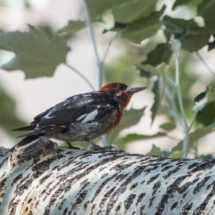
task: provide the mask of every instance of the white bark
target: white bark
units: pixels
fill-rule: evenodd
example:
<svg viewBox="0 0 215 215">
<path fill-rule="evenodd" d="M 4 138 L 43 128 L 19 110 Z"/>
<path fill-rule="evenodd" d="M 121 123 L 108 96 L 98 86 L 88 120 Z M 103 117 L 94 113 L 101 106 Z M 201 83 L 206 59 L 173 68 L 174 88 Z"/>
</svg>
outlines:
<svg viewBox="0 0 215 215">
<path fill-rule="evenodd" d="M 20 151 L 12 153 L 5 149 L 0 149 L 0 196 L 1 200 L 0 215 L 49 215 L 120 215 L 124 214 L 133 215 L 149 215 L 153 214 L 157 215 L 162 214 L 166 215 L 189 214 L 215 214 L 215 160 L 200 160 L 166 159 L 158 157 L 149 157 L 137 154 L 129 154 L 122 151 L 106 152 L 101 152 L 73 149 L 61 148 L 47 139 L 43 138 L 32 145 Z"/>
</svg>

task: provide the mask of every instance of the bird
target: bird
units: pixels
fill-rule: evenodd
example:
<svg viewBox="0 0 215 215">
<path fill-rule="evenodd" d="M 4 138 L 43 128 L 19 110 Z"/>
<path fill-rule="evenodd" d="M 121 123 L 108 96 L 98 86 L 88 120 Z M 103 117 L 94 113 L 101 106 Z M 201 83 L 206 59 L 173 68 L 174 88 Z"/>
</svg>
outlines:
<svg viewBox="0 0 215 215">
<path fill-rule="evenodd" d="M 73 147 L 70 142 L 79 141 L 85 141 L 91 144 L 93 149 L 103 149 L 92 141 L 100 136 L 109 134 L 120 122 L 123 115 L 123 112 L 129 103 L 134 94 L 147 88 L 143 87 L 130 88 L 124 83 L 117 82 L 107 84 L 98 91 L 94 91 L 82 94 L 72 96 L 34 117 L 34 119 L 28 126 L 14 129 L 11 131 L 31 131 L 31 132 L 18 137 L 25 137 L 16 146 L 20 147 L 25 146 L 39 138 L 42 137 L 52 138 L 66 142 L 71 149 Z"/>
</svg>

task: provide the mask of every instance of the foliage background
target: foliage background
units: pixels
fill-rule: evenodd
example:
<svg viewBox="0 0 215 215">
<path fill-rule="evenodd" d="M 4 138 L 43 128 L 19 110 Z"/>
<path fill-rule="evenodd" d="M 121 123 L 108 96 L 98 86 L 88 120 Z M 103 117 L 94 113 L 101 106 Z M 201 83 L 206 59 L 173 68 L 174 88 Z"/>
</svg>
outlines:
<svg viewBox="0 0 215 215">
<path fill-rule="evenodd" d="M 146 154 L 152 148 L 151 154 L 156 155 L 169 156 L 173 147 L 177 145 L 184 137 L 183 130 L 168 112 L 169 102 L 166 94 L 160 105 L 150 110 L 153 105 L 156 82 L 156 77 L 146 69 L 144 65 L 158 66 L 163 61 L 170 64 L 169 76 L 174 78 L 175 63 L 174 58 L 164 54 L 164 50 L 152 52 L 158 44 L 168 42 L 171 33 L 175 33 L 177 38 L 181 39 L 182 45 L 180 64 L 181 76 L 180 74 L 181 90 L 187 121 L 191 121 L 193 110 L 194 98 L 200 93 L 204 91 L 209 84 L 213 83 L 215 68 L 213 57 L 214 53 L 213 33 L 215 29 L 213 8 L 215 4 L 213 0 L 205 1 L 200 0 L 188 1 L 175 0 L 134 1 L 133 7 L 126 7 L 126 3 L 133 2 L 128 0 L 122 2 L 119 0 L 114 7 L 112 1 L 106 1 L 108 4 L 100 4 L 98 0 L 87 0 L 93 24 L 99 55 L 103 56 L 109 42 L 118 31 L 117 36 L 110 48 L 103 69 L 103 84 L 110 82 L 121 81 L 131 86 L 148 86 L 147 90 L 134 96 L 130 105 L 119 128 L 113 134 L 107 138 L 109 142 L 124 150 Z M 23 33 L 15 33 L 16 41 L 10 33 L 0 35 L 0 61 L 3 68 L 0 72 L 0 140 L 2 146 L 9 147 L 18 142 L 14 137 L 21 133 L 10 132 L 10 129 L 29 123 L 35 115 L 56 104 L 69 96 L 90 91 L 90 87 L 73 71 L 63 64 L 64 58 L 59 58 L 64 51 L 67 62 L 76 68 L 91 82 L 95 89 L 98 89 L 98 67 L 90 35 L 89 29 L 85 28 L 85 14 L 82 1 L 74 0 L 54 0 L 50 1 L 6 0 L 0 2 L 0 27 L 2 32 L 15 31 L 28 32 L 29 28 L 26 23 L 36 27 L 44 35 L 51 40 L 55 38 L 54 33 L 58 35 L 54 45 L 46 43 L 43 38 L 34 27 L 30 27 L 33 37 L 26 38 L 21 42 Z M 213 126 L 214 118 L 214 106 L 212 101 L 196 118 L 192 131 L 199 130 L 190 137 L 192 144 L 190 150 L 189 157 L 199 157 L 208 158 L 213 156 L 215 151 Z M 35 61 L 29 57 L 32 53 L 36 56 L 50 61 L 49 68 L 44 69 L 42 61 Z M 13 62 L 8 63 L 14 55 L 21 56 L 26 50 L 30 52 L 25 57 L 23 62 L 19 57 Z M 39 41 L 34 41 L 34 34 L 38 34 Z M 155 102 L 161 100 L 156 92 Z M 88 147 L 87 144 L 82 143 L 80 147 Z M 209 52 L 207 42 L 211 42 Z M 174 151 L 182 151 L 177 146 Z M 171 86 L 167 80 L 167 85 L 171 90 Z M 170 16 L 164 18 L 164 13 Z M 195 34 L 185 33 L 195 31 Z M 113 15 L 116 23 L 114 27 Z M 179 18 L 185 20 L 177 20 L 173 18 Z M 168 44 L 164 46 L 170 50 Z M 39 76 L 53 76 L 48 78 Z M 21 70 L 25 70 L 25 75 Z M 165 3 L 166 8 L 162 7 Z"/>
</svg>

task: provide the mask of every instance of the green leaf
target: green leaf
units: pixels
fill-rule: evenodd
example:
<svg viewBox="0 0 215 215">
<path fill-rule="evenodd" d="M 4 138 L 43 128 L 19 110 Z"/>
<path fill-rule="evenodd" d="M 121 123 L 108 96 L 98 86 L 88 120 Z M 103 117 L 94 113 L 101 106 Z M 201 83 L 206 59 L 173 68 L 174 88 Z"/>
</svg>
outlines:
<svg viewBox="0 0 215 215">
<path fill-rule="evenodd" d="M 193 108 L 194 112 L 197 112 L 197 115 L 196 120 L 206 126 L 210 125 L 215 119 L 215 83 L 213 83 L 207 87 L 205 91 L 196 96 L 194 100 L 195 103 Z"/>
<path fill-rule="evenodd" d="M 117 7 L 122 7 L 128 5 L 136 4 L 136 0 L 107 0 L 103 1 L 99 0 L 86 0 L 87 5 L 91 19 L 101 19 L 103 14 L 107 9 L 111 9 Z"/>
<path fill-rule="evenodd" d="M 169 65 L 168 65 L 164 63 L 163 63 L 159 65 L 155 67 L 154 67 L 150 65 L 138 64 L 134 64 L 136 67 L 137 68 L 144 72 L 154 73 L 152 74 L 156 75 L 160 75 L 164 76 L 166 75 L 169 68 Z M 150 77 L 152 76 L 151 74 Z"/>
<path fill-rule="evenodd" d="M 140 67 L 140 65 L 150 65 L 155 67 L 159 65 L 160 64 L 164 63 L 168 64 L 172 55 L 172 51 L 168 43 L 159 43 L 154 50 L 147 54 L 147 60 L 143 61 L 139 64 L 137 68 L 139 69 Z M 147 70 L 141 69 L 140 70 L 140 76 L 146 72 L 148 72 Z"/>
<path fill-rule="evenodd" d="M 116 139 L 120 132 L 124 129 L 132 126 L 138 123 L 141 117 L 142 117 L 146 107 L 145 107 L 141 109 L 134 109 L 126 110 L 123 112 L 123 116 L 120 123 L 118 127 L 116 127 L 108 136 L 107 134 L 107 139 L 108 145 L 111 145 L 115 139 Z"/>
<path fill-rule="evenodd" d="M 205 160 L 208 159 L 213 159 L 213 153 L 211 154 L 204 154 L 206 155 L 202 154 L 201 156 L 201 159 Z"/>
<path fill-rule="evenodd" d="M 153 144 L 152 147 L 151 151 L 146 154 L 148 156 L 162 156 L 162 153 L 160 148 Z"/>
<path fill-rule="evenodd" d="M 166 136 L 166 134 L 162 132 L 159 132 L 153 135 L 144 135 L 133 133 L 134 134 L 129 134 L 124 137 L 120 138 L 118 138 L 114 141 L 116 145 L 117 144 L 120 143 L 118 142 L 125 144 L 135 141 L 146 140 L 154 138 Z"/>
<path fill-rule="evenodd" d="M 154 88 L 153 86 L 152 92 L 153 92 L 155 96 L 154 98 L 154 102 L 151 108 L 152 115 L 151 116 L 152 121 L 151 124 L 152 124 L 154 120 L 158 110 L 164 94 L 165 84 L 165 78 L 162 76 L 158 76 L 158 80 L 154 83 Z"/>
<path fill-rule="evenodd" d="M 160 11 L 155 11 L 151 13 L 148 17 L 141 18 L 131 23 L 120 23 L 116 22 L 115 25 L 110 31 L 118 31 L 118 36 L 135 43 L 141 43 L 143 40 L 153 36 L 160 28 L 161 26 L 160 18 L 166 8 L 165 4 L 161 9 Z M 106 29 L 103 33 L 107 32 L 107 30 Z"/>
<path fill-rule="evenodd" d="M 168 123 L 165 123 L 159 126 L 160 128 L 165 130 L 169 132 L 175 129 L 176 127 L 175 123 L 171 122 L 166 122 Z"/>
<path fill-rule="evenodd" d="M 57 66 L 61 63 L 66 63 L 66 56 L 70 49 L 66 44 L 66 42 L 62 37 L 56 36 L 50 41 L 44 34 L 39 31 L 33 26 L 29 25 L 29 32 L 19 32 L 21 31 L 1 33 L 0 36 L 0 48 L 6 50 L 10 51 L 15 53 L 15 57 L 7 63 L 2 66 L 2 68 L 9 71 L 14 70 L 21 70 L 25 72 L 26 78 L 34 78 L 44 76 L 52 76 Z"/>
<path fill-rule="evenodd" d="M 76 20 L 78 21 L 69 20 L 68 24 L 62 28 L 57 30 L 55 33 L 56 34 L 60 34 L 64 32 L 70 33 L 74 34 L 86 27 L 85 21 Z"/>
<path fill-rule="evenodd" d="M 215 0 L 204 0 L 198 7 L 197 15 L 198 13 L 198 15 L 203 17 L 204 19 L 204 21 L 207 27 L 214 31 L 215 31 L 214 13 L 215 9 Z"/>
<path fill-rule="evenodd" d="M 203 92 L 197 95 L 194 99 L 194 103 L 193 110 L 194 112 L 198 112 L 202 110 L 207 104 L 208 101 L 207 96 L 208 88 L 205 88 L 207 89 Z"/>
<path fill-rule="evenodd" d="M 182 48 L 190 52 L 198 51 L 200 49 L 207 45 L 211 34 L 211 31 L 207 29 L 209 28 L 203 27 L 199 27 L 195 22 L 193 19 L 188 20 L 173 18 L 169 16 L 166 15 L 163 19 L 163 24 L 165 25 L 166 29 L 168 32 L 172 32 L 172 34 L 174 34 L 177 39 L 180 39 L 182 46 Z"/>
<path fill-rule="evenodd" d="M 56 34 L 60 34 L 65 32 L 69 33 L 74 34 L 80 31 L 81 30 L 86 27 L 86 22 L 84 21 L 79 20 L 73 21 L 75 20 L 69 20 L 67 25 L 60 29 L 59 29 L 53 33 Z M 97 19 L 93 18 L 92 17 L 91 22 L 100 22 L 103 20 L 101 19 Z"/>
<path fill-rule="evenodd" d="M 17 118 L 16 113 L 16 104 L 14 100 L 10 97 L 4 89 L 0 86 L 0 124 L 0 128 L 4 130 L 8 135 L 14 137 L 14 139 L 17 135 L 17 133 L 15 132 L 11 132 L 11 129 L 19 127 L 22 127 L 26 125 L 23 121 Z M 19 134 L 20 135 L 23 133 Z"/>
<path fill-rule="evenodd" d="M 196 120 L 200 123 L 201 123 L 205 126 L 207 126 L 214 122 L 215 118 L 215 102 L 213 101 L 214 102 L 210 102 L 206 104 L 204 108 L 200 111 L 198 113 L 196 117 Z"/>
<path fill-rule="evenodd" d="M 189 148 L 198 140 L 202 137 L 203 137 L 208 134 L 212 132 L 211 130 L 215 125 L 215 123 L 214 123 L 209 126 L 205 128 L 201 128 L 197 129 L 193 132 L 192 131 L 189 135 Z M 175 151 L 182 151 L 183 149 L 183 140 L 181 140 L 177 145 L 172 148 L 171 153 L 173 153 Z"/>
<path fill-rule="evenodd" d="M 213 35 L 213 42 L 208 43 L 208 51 L 213 50 L 211 49 L 215 49 L 215 35 Z"/>
<path fill-rule="evenodd" d="M 143 17 L 147 17 L 154 10 L 157 3 L 157 0 L 144 1 L 142 0 L 136 0 L 131 3 L 125 4 L 118 7 L 114 7 L 113 10 L 112 10 L 115 22 L 122 23 L 130 23 L 139 19 Z"/>
<path fill-rule="evenodd" d="M 155 75 L 150 72 L 142 69 L 142 67 L 143 69 L 142 64 L 134 64 L 134 65 L 139 72 L 140 70 L 140 76 L 143 77 L 147 78 L 147 79 L 152 77 Z"/>
<path fill-rule="evenodd" d="M 169 155 L 169 158 L 176 159 L 183 158 L 184 151 L 175 151 Z"/>
<path fill-rule="evenodd" d="M 176 0 L 173 5 L 172 8 L 172 10 L 174 10 L 179 6 L 184 6 L 184 5 L 189 3 L 193 1 L 191 0 Z"/>
</svg>

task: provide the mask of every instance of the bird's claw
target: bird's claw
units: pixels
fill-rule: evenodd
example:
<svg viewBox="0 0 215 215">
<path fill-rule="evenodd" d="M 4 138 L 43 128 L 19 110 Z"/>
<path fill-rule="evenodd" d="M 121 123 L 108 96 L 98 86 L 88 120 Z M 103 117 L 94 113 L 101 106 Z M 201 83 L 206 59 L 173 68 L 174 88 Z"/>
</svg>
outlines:
<svg viewBox="0 0 215 215">
<path fill-rule="evenodd" d="M 92 145 L 94 146 L 90 147 L 91 150 L 96 151 L 100 151 L 104 152 L 108 151 L 112 151 L 112 149 L 115 151 L 117 151 L 116 147 L 112 146 L 108 146 L 102 147 L 98 145 Z"/>
</svg>

